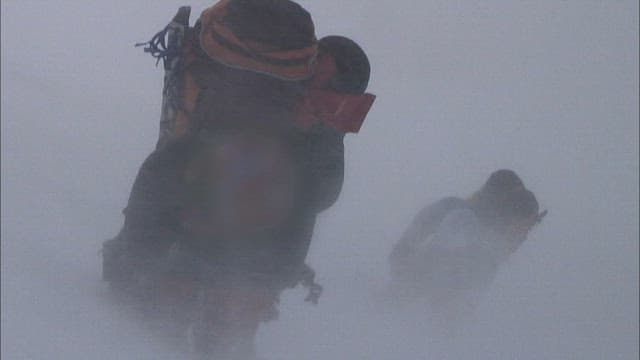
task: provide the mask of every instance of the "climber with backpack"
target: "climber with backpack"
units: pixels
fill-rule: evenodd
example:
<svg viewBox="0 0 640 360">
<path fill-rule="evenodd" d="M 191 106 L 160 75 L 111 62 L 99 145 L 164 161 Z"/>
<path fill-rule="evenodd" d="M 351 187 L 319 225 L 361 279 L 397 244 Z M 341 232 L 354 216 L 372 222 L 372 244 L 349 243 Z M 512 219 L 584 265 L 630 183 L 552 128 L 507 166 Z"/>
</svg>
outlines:
<svg viewBox="0 0 640 360">
<path fill-rule="evenodd" d="M 399 241 L 395 244 L 389 257 L 394 295 L 400 297 L 427 299 L 434 312 L 458 316 L 472 312 L 479 299 L 488 288 L 500 267 L 523 243 L 534 226 L 542 221 L 547 211 L 539 212 L 539 206 L 535 195 L 525 187 L 519 176 L 511 170 L 503 169 L 492 173 L 481 189 L 468 199 L 448 197 L 426 207 L 418 213 Z"/>
<path fill-rule="evenodd" d="M 274 318 L 279 295 L 285 289 L 301 284 L 309 288 L 308 301 L 317 302 L 322 288 L 314 282 L 314 272 L 305 262 L 317 214 L 331 206 L 340 194 L 344 173 L 344 134 L 358 132 L 376 96 L 365 92 L 371 71 L 367 56 L 357 43 L 343 36 L 329 36 L 317 40 L 310 14 L 292 0 L 222 0 L 203 12 L 193 27 L 189 26 L 190 7 L 182 7 L 168 26 L 141 47 L 164 64 L 165 74 L 159 138 L 155 150 L 141 166 L 124 212 L 125 223 L 118 235 L 103 244 L 103 277 L 114 289 L 135 299 L 150 313 L 167 312 L 185 314 L 181 320 L 171 320 L 187 326 L 192 349 L 197 352 L 247 357 L 252 351 L 252 342 L 259 322 Z"/>
</svg>

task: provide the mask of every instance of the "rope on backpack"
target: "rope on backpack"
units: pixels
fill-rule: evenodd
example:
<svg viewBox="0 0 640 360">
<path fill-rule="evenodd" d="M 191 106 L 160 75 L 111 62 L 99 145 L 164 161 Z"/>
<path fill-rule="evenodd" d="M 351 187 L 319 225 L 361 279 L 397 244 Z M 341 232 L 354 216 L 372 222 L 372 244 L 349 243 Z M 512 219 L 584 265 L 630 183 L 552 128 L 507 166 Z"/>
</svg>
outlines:
<svg viewBox="0 0 640 360">
<path fill-rule="evenodd" d="M 182 47 L 184 35 L 189 26 L 189 18 L 191 9 L 188 5 L 179 8 L 178 12 L 167 26 L 153 36 L 149 41 L 135 44 L 135 47 L 146 46 L 143 51 L 150 54 L 157 59 L 156 67 L 161 58 L 164 62 L 165 69 L 169 69 L 170 64 L 172 59 L 182 54 Z"/>
<path fill-rule="evenodd" d="M 143 52 L 151 54 L 151 56 L 157 59 L 156 67 L 161 59 L 166 67 L 170 57 L 180 54 L 180 49 L 167 46 L 167 33 L 170 29 L 170 25 L 165 27 L 165 28 L 154 35 L 151 40 L 141 43 L 136 43 L 134 47 L 147 46 L 143 48 Z"/>
</svg>

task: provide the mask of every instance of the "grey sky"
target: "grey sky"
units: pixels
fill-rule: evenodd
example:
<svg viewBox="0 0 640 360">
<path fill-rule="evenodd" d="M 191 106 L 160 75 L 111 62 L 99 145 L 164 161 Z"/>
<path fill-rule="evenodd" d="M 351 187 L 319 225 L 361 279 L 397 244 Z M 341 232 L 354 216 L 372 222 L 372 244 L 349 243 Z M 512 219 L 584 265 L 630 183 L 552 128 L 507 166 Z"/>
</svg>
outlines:
<svg viewBox="0 0 640 360">
<path fill-rule="evenodd" d="M 262 353 L 275 359 L 420 358 L 429 354 L 437 358 L 536 359 L 623 359 L 638 358 L 638 1 L 624 1 L 348 1 L 300 1 L 312 13 L 318 36 L 341 34 L 356 39 L 368 53 L 373 70 L 369 90 L 379 96 L 360 133 L 347 136 L 346 181 L 339 203 L 321 216 L 309 257 L 327 291 L 318 308 L 302 304 L 300 289 L 284 295 L 280 320 L 262 329 L 258 341 Z M 2 1 L 2 355 L 6 358 L 49 358 L 51 353 L 86 359 L 88 350 L 100 358 L 155 358 L 166 351 L 106 305 L 101 296 L 99 242 L 115 234 L 123 220 L 121 214 L 137 169 L 156 143 L 163 70 L 132 44 L 146 40 L 165 25 L 183 2 L 29 1 Z M 479 187 L 492 170 L 513 167 L 536 194 L 548 217 L 500 274 L 482 310 L 477 331 L 459 344 L 459 357 L 424 340 L 424 325 L 405 314 L 393 317 L 371 305 L 388 278 L 386 258 L 392 246 L 417 211 L 428 202 L 446 195 L 467 196 Z M 193 2 L 192 22 L 210 2 Z"/>
</svg>

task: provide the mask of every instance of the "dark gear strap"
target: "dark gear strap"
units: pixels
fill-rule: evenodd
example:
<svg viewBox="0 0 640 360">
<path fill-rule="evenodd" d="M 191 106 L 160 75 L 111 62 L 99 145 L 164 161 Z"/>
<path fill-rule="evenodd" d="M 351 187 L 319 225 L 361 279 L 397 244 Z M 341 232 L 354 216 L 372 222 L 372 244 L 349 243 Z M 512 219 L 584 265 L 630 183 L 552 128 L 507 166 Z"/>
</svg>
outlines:
<svg viewBox="0 0 640 360">
<path fill-rule="evenodd" d="M 300 283 L 306 288 L 308 289 L 308 294 L 304 301 L 310 302 L 317 305 L 323 290 L 323 287 L 319 284 L 315 282 L 315 272 L 308 264 L 303 264 L 304 268 L 301 273 Z"/>
<path fill-rule="evenodd" d="M 173 67 L 172 60 L 182 54 L 182 41 L 185 31 L 189 25 L 189 19 L 191 8 L 188 6 L 182 6 L 178 11 L 171 22 L 162 30 L 155 34 L 150 41 L 135 44 L 136 47 L 144 46 L 143 51 L 150 54 L 157 59 L 156 65 L 162 59 L 164 64 L 165 70 L 169 70 Z"/>
</svg>

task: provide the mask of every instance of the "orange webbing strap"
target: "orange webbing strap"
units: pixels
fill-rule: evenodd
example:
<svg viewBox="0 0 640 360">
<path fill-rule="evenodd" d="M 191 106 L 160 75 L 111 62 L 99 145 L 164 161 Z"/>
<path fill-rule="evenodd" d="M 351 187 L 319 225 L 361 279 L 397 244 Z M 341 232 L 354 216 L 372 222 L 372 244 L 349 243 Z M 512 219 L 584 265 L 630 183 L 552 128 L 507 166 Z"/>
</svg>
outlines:
<svg viewBox="0 0 640 360">
<path fill-rule="evenodd" d="M 285 80 L 300 80 L 309 78 L 313 75 L 318 48 L 315 42 L 306 48 L 290 50 L 279 50 L 268 45 L 250 41 L 244 41 L 238 38 L 225 24 L 223 20 L 227 12 L 227 6 L 230 0 L 222 0 L 215 5 L 205 10 L 200 17 L 202 28 L 199 41 L 202 48 L 209 57 L 230 67 L 264 74 Z"/>
<path fill-rule="evenodd" d="M 173 138 L 179 138 L 186 135 L 194 126 L 191 115 L 195 110 L 198 97 L 201 91 L 194 78 L 193 74 L 190 70 L 190 66 L 196 58 L 196 55 L 193 42 L 193 37 L 198 35 L 189 32 L 185 42 L 183 52 L 184 56 L 183 65 L 182 96 L 181 106 L 178 109 L 176 116 Z"/>
</svg>

